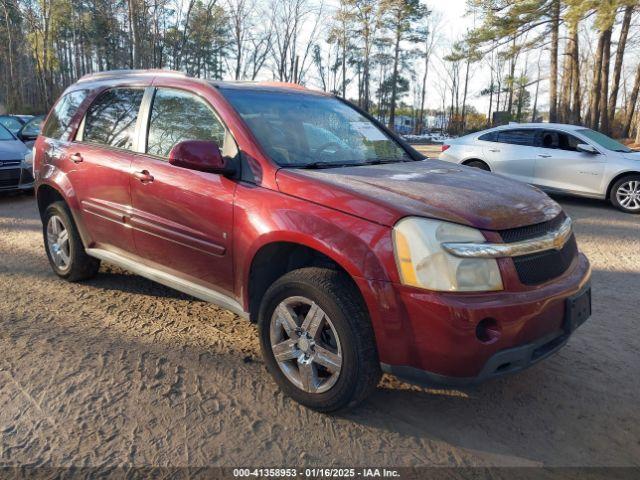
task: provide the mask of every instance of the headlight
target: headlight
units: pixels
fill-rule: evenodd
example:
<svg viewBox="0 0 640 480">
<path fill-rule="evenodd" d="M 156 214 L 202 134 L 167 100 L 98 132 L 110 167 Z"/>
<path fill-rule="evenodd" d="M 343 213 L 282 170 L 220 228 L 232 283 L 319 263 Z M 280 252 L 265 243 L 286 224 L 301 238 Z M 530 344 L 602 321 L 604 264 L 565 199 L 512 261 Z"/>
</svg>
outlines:
<svg viewBox="0 0 640 480">
<path fill-rule="evenodd" d="M 24 167 L 31 168 L 33 164 L 33 156 L 32 151 L 28 151 L 28 152 L 24 154 L 24 155 L 22 163 Z"/>
<path fill-rule="evenodd" d="M 504 289 L 496 259 L 468 258 L 461 258 L 451 255 L 442 248 L 442 244 L 448 242 L 486 242 L 480 230 L 442 221 L 412 217 L 408 217 L 397 223 L 393 231 L 394 250 L 401 280 L 403 284 L 436 291 L 495 291 Z"/>
</svg>

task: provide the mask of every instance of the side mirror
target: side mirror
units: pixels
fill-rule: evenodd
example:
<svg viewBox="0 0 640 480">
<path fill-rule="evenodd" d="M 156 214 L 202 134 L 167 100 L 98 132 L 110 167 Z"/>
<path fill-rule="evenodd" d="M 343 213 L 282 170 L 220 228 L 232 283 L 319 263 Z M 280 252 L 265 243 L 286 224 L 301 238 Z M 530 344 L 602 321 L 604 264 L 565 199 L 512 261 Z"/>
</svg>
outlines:
<svg viewBox="0 0 640 480">
<path fill-rule="evenodd" d="M 578 144 L 576 147 L 577 151 L 585 153 L 595 154 L 599 154 L 598 150 L 594 147 L 592 145 L 586 144 Z"/>
<path fill-rule="evenodd" d="M 214 173 L 225 175 L 233 173 L 234 169 L 227 158 L 223 157 L 221 152 L 216 142 L 212 141 L 196 140 L 186 140 L 175 145 L 170 152 L 169 157 L 169 163 L 175 166 L 198 171 Z"/>
<path fill-rule="evenodd" d="M 29 134 L 31 133 L 25 131 L 25 127 L 28 125 L 24 125 L 17 133 L 16 135 L 18 139 L 24 142 L 28 141 L 32 141 L 37 139 L 38 133 L 33 134 Z"/>
</svg>

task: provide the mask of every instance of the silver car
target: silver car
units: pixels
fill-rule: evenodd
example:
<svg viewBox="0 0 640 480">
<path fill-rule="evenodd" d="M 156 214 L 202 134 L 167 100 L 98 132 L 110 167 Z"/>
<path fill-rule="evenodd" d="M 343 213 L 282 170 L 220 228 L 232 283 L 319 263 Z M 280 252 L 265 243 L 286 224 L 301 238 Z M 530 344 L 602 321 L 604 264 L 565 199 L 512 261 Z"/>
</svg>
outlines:
<svg viewBox="0 0 640 480">
<path fill-rule="evenodd" d="M 581 126 L 533 123 L 529 124 L 512 124 L 475 133 L 447 141 L 442 147 L 440 159 L 483 169 L 507 176 L 537 186 L 546 191 L 602 199 L 609 199 L 614 206 L 628 213 L 640 213 L 640 152 L 634 151 L 605 135 Z"/>
</svg>

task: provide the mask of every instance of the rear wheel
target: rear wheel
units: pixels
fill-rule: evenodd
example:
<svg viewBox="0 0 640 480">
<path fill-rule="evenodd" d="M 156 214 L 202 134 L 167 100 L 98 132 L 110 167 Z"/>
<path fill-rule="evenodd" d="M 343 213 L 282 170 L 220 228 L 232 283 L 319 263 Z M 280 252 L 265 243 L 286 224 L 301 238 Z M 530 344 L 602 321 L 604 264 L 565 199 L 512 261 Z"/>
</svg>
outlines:
<svg viewBox="0 0 640 480">
<path fill-rule="evenodd" d="M 610 195 L 610 200 L 613 205 L 624 212 L 638 214 L 640 213 L 640 175 L 629 175 L 618 180 L 612 187 Z"/>
<path fill-rule="evenodd" d="M 343 273 L 329 269 L 312 267 L 292 271 L 284 275 L 269 288 L 262 301 L 259 317 L 261 347 L 268 369 L 282 390 L 299 403 L 319 411 L 328 412 L 356 405 L 370 394 L 377 385 L 381 374 L 375 346 L 373 331 L 363 303 L 355 287 Z"/>
<path fill-rule="evenodd" d="M 55 202 L 48 206 L 45 212 L 43 224 L 43 232 L 46 252 L 53 271 L 60 277 L 70 281 L 78 281 L 90 278 L 96 275 L 100 266 L 100 261 L 87 255 L 74 222 L 66 205 L 62 202 Z"/>
<path fill-rule="evenodd" d="M 484 162 L 480 160 L 471 160 L 466 162 L 465 161 L 464 165 L 480 169 L 486 171 L 490 171 L 490 167 Z"/>
</svg>

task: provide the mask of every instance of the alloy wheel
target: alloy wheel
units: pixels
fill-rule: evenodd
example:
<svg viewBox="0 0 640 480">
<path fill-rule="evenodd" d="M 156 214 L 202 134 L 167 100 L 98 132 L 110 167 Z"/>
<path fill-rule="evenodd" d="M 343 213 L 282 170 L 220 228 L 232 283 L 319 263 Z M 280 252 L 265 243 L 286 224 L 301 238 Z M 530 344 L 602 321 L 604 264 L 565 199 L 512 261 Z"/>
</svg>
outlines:
<svg viewBox="0 0 640 480">
<path fill-rule="evenodd" d="M 640 210 L 640 181 L 636 180 L 630 180 L 620 185 L 616 192 L 616 196 L 617 200 L 621 206 L 628 210 Z"/>
<path fill-rule="evenodd" d="M 294 296 L 282 300 L 275 309 L 270 322 L 270 339 L 272 351 L 278 365 L 288 380 L 298 388 L 309 393 L 322 393 L 328 391 L 338 380 L 342 365 L 342 350 L 336 329 L 327 314 L 314 302 L 306 297 Z"/>
<path fill-rule="evenodd" d="M 65 270 L 69 267 L 71 257 L 70 252 L 69 233 L 60 217 L 56 215 L 52 215 L 48 220 L 46 233 L 48 250 L 56 267 L 61 270 Z"/>
</svg>

